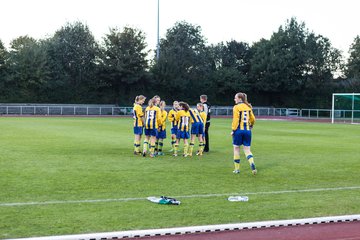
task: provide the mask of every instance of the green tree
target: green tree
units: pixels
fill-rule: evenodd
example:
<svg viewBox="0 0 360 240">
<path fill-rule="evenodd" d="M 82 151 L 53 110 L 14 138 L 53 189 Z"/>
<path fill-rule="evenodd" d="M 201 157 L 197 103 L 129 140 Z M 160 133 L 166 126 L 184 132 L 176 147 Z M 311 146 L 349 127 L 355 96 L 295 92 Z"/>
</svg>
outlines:
<svg viewBox="0 0 360 240">
<path fill-rule="evenodd" d="M 185 22 L 177 22 L 174 27 L 167 30 L 166 37 L 160 41 L 160 56 L 153 66 L 152 71 L 157 83 L 157 89 L 161 89 L 164 96 L 173 100 L 181 100 L 198 99 L 199 94 L 205 93 L 204 89 L 211 85 L 209 82 L 209 73 L 210 65 L 208 59 L 209 53 L 205 45 L 206 41 L 201 32 L 200 26 L 195 26 Z"/>
<path fill-rule="evenodd" d="M 7 91 L 6 90 L 7 73 L 8 69 L 7 63 L 8 53 L 2 41 L 0 39 L 0 92 L 1 96 L 0 99 L 4 99 L 4 97 Z"/>
<path fill-rule="evenodd" d="M 49 64 L 52 72 L 51 79 L 48 85 L 50 92 L 54 91 L 57 93 L 49 96 L 54 102 L 74 102 L 79 103 L 84 102 L 88 103 L 97 101 L 96 96 L 99 85 L 96 76 L 97 68 L 99 64 L 98 55 L 99 57 L 99 47 L 88 27 L 80 22 L 76 22 L 72 24 L 68 23 L 55 33 L 53 37 L 48 40 L 48 49 Z"/>
<path fill-rule="evenodd" d="M 220 43 L 215 46 L 210 47 L 212 67 L 213 70 L 211 75 L 212 83 L 212 87 L 213 91 L 216 91 L 216 101 L 220 103 L 227 104 L 233 104 L 233 95 L 237 92 L 241 91 L 248 92 L 250 89 L 247 76 L 249 72 L 250 67 L 251 53 L 250 48 L 248 44 L 243 42 L 230 41 L 225 44 L 224 43 Z"/>
<path fill-rule="evenodd" d="M 23 36 L 15 39 L 10 43 L 9 62 L 9 71 L 8 84 L 11 91 L 8 96 L 10 101 L 38 102 L 42 100 L 41 93 L 44 85 L 48 79 L 49 73 L 47 66 L 47 60 L 46 53 L 42 45 L 42 43 L 28 36 Z"/>
<path fill-rule="evenodd" d="M 149 77 L 148 68 L 149 68 L 147 59 L 148 55 L 147 46 L 145 42 L 145 34 L 140 30 L 128 27 L 126 27 L 121 31 L 115 28 L 111 29 L 104 39 L 105 44 L 102 55 L 101 68 L 99 75 L 103 82 L 103 88 L 109 92 L 111 97 L 108 101 L 125 104 L 133 100 L 132 95 L 135 95 L 144 90 Z"/>
<path fill-rule="evenodd" d="M 350 56 L 347 63 L 347 69 L 346 73 L 349 78 L 354 78 L 359 80 L 360 82 L 360 36 L 356 36 L 353 43 L 352 43 L 350 48 L 349 51 Z"/>
<path fill-rule="evenodd" d="M 339 51 L 331 46 L 330 40 L 320 35 L 316 35 L 307 30 L 304 23 L 298 23 L 294 17 L 283 27 L 281 26 L 278 31 L 273 34 L 270 40 L 263 39 L 253 45 L 252 49 L 253 55 L 251 62 L 251 79 L 254 92 L 259 92 L 264 97 L 267 104 L 278 105 L 284 106 L 286 104 L 295 105 L 304 103 L 303 99 L 308 95 L 314 95 L 318 90 L 322 90 L 329 86 L 335 72 L 341 67 L 341 55 Z M 310 103 L 312 98 L 308 98 Z"/>
</svg>

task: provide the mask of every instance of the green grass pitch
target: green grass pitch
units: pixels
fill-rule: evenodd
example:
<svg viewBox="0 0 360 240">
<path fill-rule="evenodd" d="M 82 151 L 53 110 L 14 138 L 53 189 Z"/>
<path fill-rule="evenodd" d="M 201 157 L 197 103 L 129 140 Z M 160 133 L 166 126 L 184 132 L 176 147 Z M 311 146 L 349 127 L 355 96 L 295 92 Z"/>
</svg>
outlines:
<svg viewBox="0 0 360 240">
<path fill-rule="evenodd" d="M 8 238 L 87 233 L 142 229 L 217 224 L 355 214 L 360 214 L 360 134 L 359 125 L 270 121 L 258 120 L 253 130 L 253 141 L 252 150 L 258 170 L 258 175 L 252 176 L 249 166 L 242 154 L 241 173 L 237 175 L 232 174 L 233 166 L 232 146 L 230 133 L 231 119 L 213 119 L 210 128 L 211 152 L 201 157 L 183 158 L 168 155 L 152 159 L 133 155 L 132 118 L 82 118 L 0 118 L 0 238 Z M 162 195 L 175 197 L 183 203 L 179 206 L 156 205 L 143 198 Z M 231 193 L 248 194 L 249 202 L 229 202 L 226 197 Z M 164 149 L 166 154 L 170 148 L 169 134 Z M 8 206 L 8 203 L 34 203 L 29 205 Z M 110 199 L 141 198 L 130 202 Z M 110 201 L 86 202 L 90 200 L 106 200 Z M 296 190 L 310 190 L 302 193 Z M 315 190 L 330 188 L 335 190 Z"/>
</svg>

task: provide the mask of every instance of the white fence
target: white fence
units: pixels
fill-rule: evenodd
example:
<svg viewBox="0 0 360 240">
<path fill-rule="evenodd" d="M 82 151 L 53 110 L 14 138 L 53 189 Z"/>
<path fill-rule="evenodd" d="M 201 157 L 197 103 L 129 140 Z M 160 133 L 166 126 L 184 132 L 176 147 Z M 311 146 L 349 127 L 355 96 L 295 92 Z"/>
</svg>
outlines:
<svg viewBox="0 0 360 240">
<path fill-rule="evenodd" d="M 113 105 L 77 105 L 37 104 L 0 104 L 0 115 L 29 115 L 60 116 L 64 115 L 71 116 L 80 116 L 84 115 L 95 116 L 107 116 L 132 115 L 132 107 L 120 107 Z M 287 108 L 257 107 L 253 107 L 253 111 L 256 116 L 281 116 L 292 117 L 315 118 L 327 118 L 331 119 L 331 109 L 309 109 Z M 231 116 L 232 112 L 233 106 L 212 106 L 211 111 L 212 116 Z M 346 116 L 346 110 L 338 110 L 337 116 Z M 171 110 L 170 106 L 167 110 Z"/>
</svg>

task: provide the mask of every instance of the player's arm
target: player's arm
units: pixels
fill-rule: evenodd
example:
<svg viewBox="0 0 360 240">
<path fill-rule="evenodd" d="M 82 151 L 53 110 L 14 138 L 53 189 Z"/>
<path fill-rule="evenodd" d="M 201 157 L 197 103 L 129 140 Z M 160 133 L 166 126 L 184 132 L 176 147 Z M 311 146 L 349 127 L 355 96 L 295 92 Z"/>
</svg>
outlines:
<svg viewBox="0 0 360 240">
<path fill-rule="evenodd" d="M 169 122 L 173 122 L 175 119 L 174 115 L 177 113 L 173 110 L 170 110 L 168 116 L 168 118 Z"/>
<path fill-rule="evenodd" d="M 201 112 L 200 115 L 201 116 L 204 123 L 205 124 L 206 123 L 207 117 L 205 112 Z"/>
<path fill-rule="evenodd" d="M 168 113 L 165 111 L 163 111 L 162 114 L 162 125 L 165 125 L 166 123 L 166 121 Z"/>
<path fill-rule="evenodd" d="M 162 114 L 160 108 L 157 108 L 156 111 L 157 113 L 155 114 L 159 117 L 157 117 L 157 121 L 158 127 L 162 125 Z"/>
<path fill-rule="evenodd" d="M 181 117 L 181 112 L 183 111 L 178 111 L 175 116 L 176 123 L 177 121 L 178 123 Z"/>
<path fill-rule="evenodd" d="M 234 131 L 238 128 L 240 119 L 240 112 L 237 108 L 238 105 L 235 105 L 233 109 L 233 114 L 232 129 Z"/>
<path fill-rule="evenodd" d="M 252 110 L 250 110 L 250 112 L 249 123 L 251 127 L 255 124 L 255 122 L 256 118 L 255 120 L 255 115 L 254 115 Z"/>
</svg>

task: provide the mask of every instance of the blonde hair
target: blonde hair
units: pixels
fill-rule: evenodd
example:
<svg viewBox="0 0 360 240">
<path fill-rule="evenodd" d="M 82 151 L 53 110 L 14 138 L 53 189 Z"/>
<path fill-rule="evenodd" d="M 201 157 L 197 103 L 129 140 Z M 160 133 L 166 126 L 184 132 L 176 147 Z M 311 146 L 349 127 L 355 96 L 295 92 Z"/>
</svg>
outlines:
<svg viewBox="0 0 360 240">
<path fill-rule="evenodd" d="M 202 110 L 204 107 L 205 106 L 201 103 L 197 103 L 197 107 L 200 107 Z"/>
<path fill-rule="evenodd" d="M 161 101 L 159 105 L 161 109 L 164 109 L 166 105 L 166 102 L 165 101 Z"/>
<path fill-rule="evenodd" d="M 241 99 L 241 101 L 247 105 L 251 108 L 252 108 L 252 105 L 248 102 L 247 97 L 248 96 L 244 93 L 242 93 L 240 92 L 236 94 L 236 97 L 240 99 Z"/>
<path fill-rule="evenodd" d="M 148 101 L 148 105 L 149 107 L 153 107 L 155 103 L 155 99 L 153 98 Z"/>
<path fill-rule="evenodd" d="M 135 98 L 135 103 L 137 103 L 142 100 L 145 100 L 147 98 L 145 96 L 141 95 L 137 96 Z"/>
</svg>

